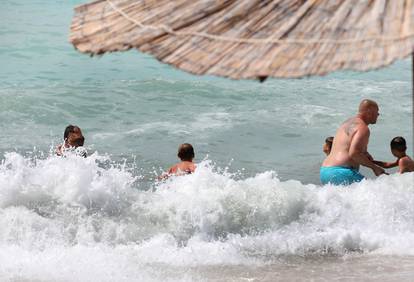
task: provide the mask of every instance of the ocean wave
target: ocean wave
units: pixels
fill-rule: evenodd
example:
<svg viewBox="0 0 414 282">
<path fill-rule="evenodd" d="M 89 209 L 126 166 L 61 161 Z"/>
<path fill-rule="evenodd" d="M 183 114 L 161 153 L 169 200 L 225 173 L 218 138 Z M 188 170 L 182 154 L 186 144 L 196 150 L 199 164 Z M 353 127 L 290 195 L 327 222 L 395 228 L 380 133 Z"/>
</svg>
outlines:
<svg viewBox="0 0 414 282">
<path fill-rule="evenodd" d="M 248 178 L 220 171 L 209 161 L 202 161 L 194 174 L 154 183 L 151 190 L 145 191 L 135 188 L 142 177 L 134 174 L 124 165 L 103 165 L 109 159 L 96 153 L 87 158 L 72 156 L 66 158 L 50 157 L 43 159 L 26 158 L 17 153 L 7 153 L 0 167 L 0 245 L 38 251 L 52 250 L 58 248 L 90 248 L 96 247 L 133 249 L 141 260 L 148 263 L 189 264 L 237 264 L 258 261 L 271 261 L 281 256 L 342 255 L 352 253 L 414 255 L 414 200 L 413 173 L 382 176 L 374 180 L 365 180 L 347 187 L 304 185 L 297 180 L 280 181 L 275 172 L 267 171 Z"/>
</svg>

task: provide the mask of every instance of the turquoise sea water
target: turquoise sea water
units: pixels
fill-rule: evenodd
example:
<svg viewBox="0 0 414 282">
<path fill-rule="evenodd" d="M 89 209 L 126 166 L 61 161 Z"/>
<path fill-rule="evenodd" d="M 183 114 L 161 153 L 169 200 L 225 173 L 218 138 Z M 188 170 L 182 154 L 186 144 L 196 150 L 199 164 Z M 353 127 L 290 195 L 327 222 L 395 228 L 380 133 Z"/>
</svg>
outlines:
<svg viewBox="0 0 414 282">
<path fill-rule="evenodd" d="M 321 146 L 326 136 L 333 135 L 338 125 L 354 113 L 361 98 L 371 98 L 379 102 L 381 114 L 378 124 L 372 127 L 370 150 L 377 158 L 392 159 L 388 146 L 392 137 L 402 135 L 412 144 L 411 114 L 410 61 L 399 62 L 383 70 L 366 73 L 336 73 L 330 76 L 293 80 L 270 79 L 262 84 L 255 81 L 234 81 L 220 78 L 192 76 L 160 63 L 151 57 L 132 50 L 124 53 L 116 53 L 94 58 L 78 53 L 67 40 L 73 9 L 81 1 L 5 1 L 0 17 L 0 51 L 1 137 L 0 152 L 12 151 L 27 152 L 35 148 L 47 152 L 51 145 L 60 142 L 66 124 L 78 124 L 84 131 L 87 147 L 120 158 L 135 156 L 141 167 L 167 167 L 176 161 L 176 151 L 179 144 L 185 142 L 194 144 L 198 161 L 208 157 L 222 167 L 230 165 L 232 170 L 246 169 L 246 173 L 251 174 L 274 169 L 282 179 L 295 179 L 307 183 L 318 183 L 318 167 L 323 157 Z"/>
<path fill-rule="evenodd" d="M 412 276 L 414 246 L 413 175 L 383 177 L 366 181 L 347 190 L 335 190 L 319 186 L 319 166 L 323 159 L 322 146 L 325 137 L 333 135 L 338 125 L 354 113 L 361 99 L 368 98 L 378 101 L 381 114 L 377 124 L 372 126 L 369 150 L 376 159 L 392 160 L 388 142 L 395 136 L 404 135 L 412 152 L 412 133 L 411 66 L 409 60 L 398 62 L 384 69 L 365 73 L 339 72 L 328 76 L 292 80 L 270 79 L 263 83 L 194 76 L 160 63 L 151 57 L 133 50 L 91 58 L 76 51 L 67 40 L 73 9 L 82 1 L 3 0 L 0 12 L 0 210 L 0 245 L 4 251 L 0 256 L 0 279 L 20 281 L 84 281 L 163 280 L 192 280 L 215 279 L 218 272 L 229 280 L 252 279 L 275 281 L 279 272 L 285 279 L 296 277 L 290 270 L 304 271 L 317 280 L 313 270 L 344 279 L 378 271 L 378 265 L 388 270 L 401 280 Z M 153 178 L 176 161 L 177 146 L 184 142 L 192 143 L 196 151 L 196 161 L 201 163 L 199 173 L 159 184 Z M 50 156 L 50 152 L 60 141 L 67 124 L 77 124 L 82 128 L 91 157 L 85 160 L 76 158 L 61 159 Z M 346 269 L 360 267 L 360 272 L 344 274 L 326 271 L 325 266 Z M 375 178 L 370 170 L 361 170 L 368 178 Z M 396 262 L 405 272 L 391 268 Z M 94 267 L 83 268 L 88 261 L 93 261 Z M 117 260 L 113 266 L 107 260 Z M 160 264 L 165 271 L 158 273 Z"/>
</svg>

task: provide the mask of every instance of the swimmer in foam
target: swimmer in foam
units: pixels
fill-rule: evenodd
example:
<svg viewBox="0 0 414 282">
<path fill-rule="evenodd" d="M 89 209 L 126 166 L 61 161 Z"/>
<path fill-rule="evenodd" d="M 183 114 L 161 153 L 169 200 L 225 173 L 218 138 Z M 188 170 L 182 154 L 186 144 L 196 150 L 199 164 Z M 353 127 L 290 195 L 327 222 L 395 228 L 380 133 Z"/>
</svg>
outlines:
<svg viewBox="0 0 414 282">
<path fill-rule="evenodd" d="M 406 153 L 407 146 L 406 145 L 406 141 L 403 137 L 399 136 L 392 139 L 390 145 L 391 149 L 391 153 L 398 159 L 396 161 L 392 162 L 374 161 L 374 163 L 384 168 L 391 168 L 399 166 L 398 167 L 398 173 L 413 172 L 414 170 L 414 162 Z"/>
<path fill-rule="evenodd" d="M 83 147 L 85 138 L 82 134 L 81 130 L 78 126 L 74 125 L 69 125 L 65 128 L 64 135 L 64 140 L 63 144 L 60 144 L 56 149 L 56 153 L 58 156 L 62 156 L 68 151 L 73 152 L 83 157 L 87 157 L 87 153 L 85 149 Z"/>
<path fill-rule="evenodd" d="M 322 184 L 347 185 L 352 183 L 361 181 L 365 177 L 359 173 L 360 164 L 373 170 L 374 174 L 378 176 L 385 173 L 384 169 L 373 162 L 373 158 L 367 151 L 370 133 L 368 125 L 375 124 L 379 115 L 379 108 L 376 102 L 372 100 L 366 99 L 360 103 L 357 115 L 345 121 L 338 129 L 334 137 L 331 151 L 324 161 L 320 169 L 320 179 Z"/>
<path fill-rule="evenodd" d="M 172 175 L 183 175 L 190 174 L 194 172 L 196 168 L 196 166 L 193 161 L 195 157 L 194 149 L 192 145 L 188 143 L 184 143 L 179 146 L 177 155 L 178 157 L 181 161 L 170 168 L 169 169 L 167 173 L 163 174 L 160 178 L 161 179 L 165 179 Z"/>
</svg>

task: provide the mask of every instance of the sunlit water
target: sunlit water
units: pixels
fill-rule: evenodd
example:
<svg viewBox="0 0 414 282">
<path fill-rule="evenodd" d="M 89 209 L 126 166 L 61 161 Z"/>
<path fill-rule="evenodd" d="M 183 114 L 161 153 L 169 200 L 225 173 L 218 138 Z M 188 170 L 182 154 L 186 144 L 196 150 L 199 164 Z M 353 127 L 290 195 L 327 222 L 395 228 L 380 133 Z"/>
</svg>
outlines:
<svg viewBox="0 0 414 282">
<path fill-rule="evenodd" d="M 354 113 L 361 98 L 370 98 L 379 102 L 381 114 L 377 124 L 372 126 L 369 150 L 378 160 L 393 160 L 388 143 L 395 136 L 404 135 L 412 152 L 410 61 L 402 61 L 382 70 L 368 73 L 337 73 L 326 77 L 295 80 L 270 79 L 262 84 L 255 81 L 235 81 L 209 77 L 196 77 L 183 73 L 135 51 L 93 58 L 77 53 L 67 40 L 72 10 L 81 1 L 14 1 L 4 1 L 0 10 L 0 276 L 1 281 L 263 281 L 311 280 L 411 281 L 414 274 L 414 174 L 382 176 L 376 180 L 369 170 L 361 170 L 369 179 L 349 187 L 320 186 L 318 178 L 319 166 L 323 159 L 322 144 L 326 136 L 333 135 L 338 125 Z M 178 144 L 188 141 L 195 146 L 198 168 L 195 174 L 157 183 L 156 176 L 175 162 Z M 90 155 L 87 159 L 74 156 L 59 158 L 52 155 L 53 147 L 61 141 L 64 128 L 69 123 L 78 124 L 83 130 Z"/>
</svg>

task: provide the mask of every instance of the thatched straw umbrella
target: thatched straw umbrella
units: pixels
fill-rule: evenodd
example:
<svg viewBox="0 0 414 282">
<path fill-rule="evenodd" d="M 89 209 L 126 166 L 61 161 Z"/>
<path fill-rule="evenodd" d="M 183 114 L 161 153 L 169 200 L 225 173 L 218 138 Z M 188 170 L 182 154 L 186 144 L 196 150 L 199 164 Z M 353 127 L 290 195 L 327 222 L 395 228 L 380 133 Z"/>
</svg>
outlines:
<svg viewBox="0 0 414 282">
<path fill-rule="evenodd" d="M 193 74 L 222 76 L 237 79 L 258 79 L 263 80 L 267 77 L 300 77 L 314 75 L 323 75 L 333 71 L 345 69 L 363 71 L 383 67 L 412 54 L 414 45 L 414 6 L 411 0 L 215 0 L 99 0 L 76 8 L 71 28 L 70 41 L 79 51 L 93 55 L 135 48 L 143 52 L 151 54 L 161 61 Z"/>
</svg>

